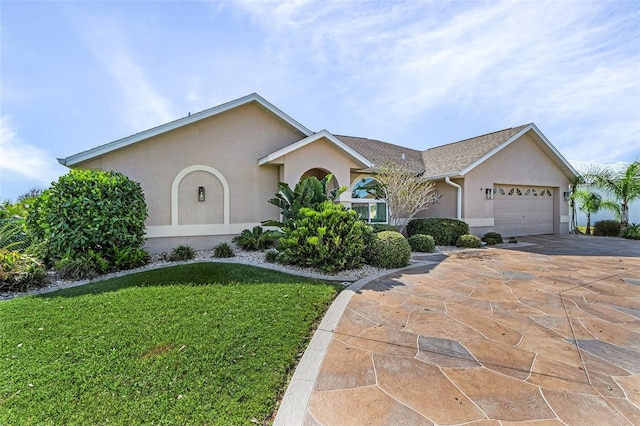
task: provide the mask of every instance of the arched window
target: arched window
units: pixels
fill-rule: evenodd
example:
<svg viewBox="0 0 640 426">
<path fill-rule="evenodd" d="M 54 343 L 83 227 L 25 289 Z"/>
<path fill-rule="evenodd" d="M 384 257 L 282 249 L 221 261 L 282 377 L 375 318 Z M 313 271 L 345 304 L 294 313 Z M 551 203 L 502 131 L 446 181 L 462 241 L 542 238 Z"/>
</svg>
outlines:
<svg viewBox="0 0 640 426">
<path fill-rule="evenodd" d="M 378 181 L 370 177 L 366 177 L 357 181 L 352 190 L 352 209 L 359 213 L 362 219 L 369 223 L 388 223 L 387 205 L 385 201 L 376 197 L 376 192 Z"/>
</svg>

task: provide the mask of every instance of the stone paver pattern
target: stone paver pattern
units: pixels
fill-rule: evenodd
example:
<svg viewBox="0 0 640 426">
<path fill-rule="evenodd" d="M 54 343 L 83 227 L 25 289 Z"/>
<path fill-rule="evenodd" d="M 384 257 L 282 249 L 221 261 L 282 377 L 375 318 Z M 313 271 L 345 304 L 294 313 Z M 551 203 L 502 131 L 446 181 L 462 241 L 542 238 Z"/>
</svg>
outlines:
<svg viewBox="0 0 640 426">
<path fill-rule="evenodd" d="M 525 239 L 537 245 L 516 249 L 487 249 L 457 253 L 371 281 L 352 297 L 334 331 L 306 409 L 304 425 L 503 425 L 522 424 L 549 425 L 640 425 L 640 242 L 603 238 L 549 236 Z"/>
</svg>

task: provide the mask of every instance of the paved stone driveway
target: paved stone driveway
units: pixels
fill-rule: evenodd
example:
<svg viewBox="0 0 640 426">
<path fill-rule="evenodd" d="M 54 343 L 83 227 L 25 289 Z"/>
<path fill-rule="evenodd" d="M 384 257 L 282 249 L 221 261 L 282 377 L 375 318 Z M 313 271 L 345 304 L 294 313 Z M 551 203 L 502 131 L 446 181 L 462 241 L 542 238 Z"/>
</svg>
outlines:
<svg viewBox="0 0 640 426">
<path fill-rule="evenodd" d="M 504 425 L 519 424 L 552 425 L 640 425 L 640 242 L 608 238 L 547 236 L 523 239 L 537 245 L 515 249 L 487 249 L 431 258 L 431 263 L 371 281 L 352 297 L 334 332 L 304 415 L 304 425 Z"/>
</svg>

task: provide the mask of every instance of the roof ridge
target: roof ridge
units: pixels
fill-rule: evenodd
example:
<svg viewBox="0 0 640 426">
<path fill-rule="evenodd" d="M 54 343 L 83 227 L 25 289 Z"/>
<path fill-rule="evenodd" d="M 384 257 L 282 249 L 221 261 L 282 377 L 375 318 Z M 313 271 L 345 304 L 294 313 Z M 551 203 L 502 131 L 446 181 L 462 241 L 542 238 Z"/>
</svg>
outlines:
<svg viewBox="0 0 640 426">
<path fill-rule="evenodd" d="M 463 139 L 445 144 L 439 145 L 426 149 L 420 152 L 425 152 L 433 149 L 440 148 L 451 145 L 459 143 L 466 142 L 473 139 L 477 139 L 498 133 L 507 131 L 526 127 L 534 123 L 528 123 L 519 126 L 511 127 L 495 131 L 480 135 Z"/>
</svg>

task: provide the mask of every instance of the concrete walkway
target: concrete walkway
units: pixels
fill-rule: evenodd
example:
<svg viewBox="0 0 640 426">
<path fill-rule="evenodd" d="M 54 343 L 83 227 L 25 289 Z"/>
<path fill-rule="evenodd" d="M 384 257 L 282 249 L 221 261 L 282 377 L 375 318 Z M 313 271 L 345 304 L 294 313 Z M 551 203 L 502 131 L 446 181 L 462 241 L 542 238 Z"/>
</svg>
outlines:
<svg viewBox="0 0 640 426">
<path fill-rule="evenodd" d="M 484 249 L 431 258 L 430 262 L 378 277 L 360 281 L 341 294 L 323 321 L 293 378 L 276 419 L 278 425 L 500 425 L 523 424 L 548 425 L 640 425 L 640 242 L 612 238 L 543 236 L 520 239 L 536 245 L 515 249 Z"/>
</svg>

